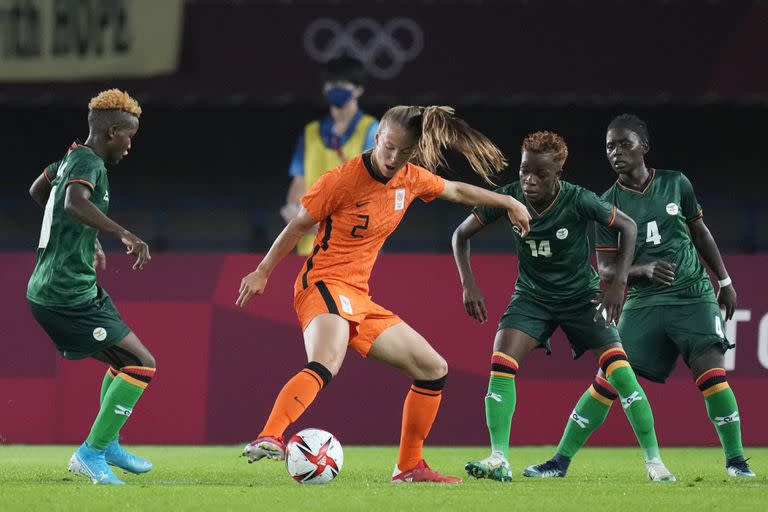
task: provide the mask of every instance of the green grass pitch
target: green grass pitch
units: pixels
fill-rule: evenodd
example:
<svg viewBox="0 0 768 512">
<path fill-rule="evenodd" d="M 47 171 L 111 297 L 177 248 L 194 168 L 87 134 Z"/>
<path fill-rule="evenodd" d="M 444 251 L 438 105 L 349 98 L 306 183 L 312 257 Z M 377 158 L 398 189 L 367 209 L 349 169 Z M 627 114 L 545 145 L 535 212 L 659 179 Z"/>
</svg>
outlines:
<svg viewBox="0 0 768 512">
<path fill-rule="evenodd" d="M 288 476 L 281 462 L 263 461 L 250 465 L 239 456 L 240 446 L 127 446 L 133 451 L 152 460 L 156 469 L 143 476 L 117 474 L 128 483 L 124 486 L 95 486 L 65 470 L 74 446 L 11 446 L 0 446 L 0 510 L 73 510 L 80 512 L 111 509 L 144 511 L 157 510 L 339 511 L 344 510 L 386 511 L 477 510 L 521 511 L 610 510 L 654 512 L 668 510 L 683 512 L 697 510 L 760 511 L 768 509 L 768 448 L 746 450 L 758 478 L 737 480 L 727 477 L 719 448 L 664 448 L 665 462 L 678 479 L 677 483 L 652 483 L 647 480 L 638 448 L 588 448 L 581 451 L 565 479 L 534 480 L 520 476 L 524 466 L 545 460 L 552 452 L 552 447 L 512 447 L 513 482 L 505 483 L 467 478 L 462 485 L 413 484 L 393 485 L 388 482 L 396 456 L 396 447 L 345 447 L 345 464 L 338 479 L 325 486 L 300 486 Z M 445 474 L 464 476 L 463 462 L 487 455 L 487 447 L 429 448 L 424 452 L 431 466 Z"/>
</svg>

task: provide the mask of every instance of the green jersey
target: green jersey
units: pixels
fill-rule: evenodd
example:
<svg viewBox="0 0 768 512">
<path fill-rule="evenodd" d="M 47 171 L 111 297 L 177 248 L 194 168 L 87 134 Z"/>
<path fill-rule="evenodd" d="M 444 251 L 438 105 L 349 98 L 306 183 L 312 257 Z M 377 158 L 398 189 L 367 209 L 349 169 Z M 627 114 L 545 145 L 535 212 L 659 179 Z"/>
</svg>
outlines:
<svg viewBox="0 0 768 512">
<path fill-rule="evenodd" d="M 641 192 L 623 186 L 618 181 L 601 196 L 633 219 L 637 225 L 637 239 L 633 265 L 640 265 L 659 260 L 667 261 L 676 265 L 674 282 L 670 286 L 654 283 L 648 279 L 637 280 L 631 284 L 624 309 L 629 309 L 660 305 L 677 305 L 701 302 L 716 302 L 714 291 L 708 276 L 700 262 L 688 228 L 689 223 L 702 217 L 702 210 L 695 196 L 692 185 L 685 175 L 678 171 L 652 169 L 648 182 Z M 617 234 L 608 230 L 597 228 L 597 251 L 615 251 L 617 247 Z"/>
<path fill-rule="evenodd" d="M 32 302 L 46 306 L 71 306 L 84 303 L 97 296 L 96 275 L 93 263 L 98 230 L 78 221 L 64 211 L 66 189 L 70 184 L 79 183 L 91 189 L 91 202 L 106 215 L 109 201 L 109 184 L 103 160 L 86 146 L 73 145 L 63 159 L 46 167 L 45 173 L 52 186 L 45 208 L 38 249 L 36 265 L 28 284 L 27 297 Z"/>
<path fill-rule="evenodd" d="M 539 213 L 526 201 L 519 181 L 500 187 L 496 192 L 509 195 L 526 205 L 531 216 L 530 231 L 527 237 L 521 238 L 517 227 L 513 228 L 518 246 L 518 276 L 515 286 L 516 293 L 524 293 L 544 302 L 558 302 L 574 299 L 599 292 L 600 278 L 590 262 L 591 247 L 588 238 L 588 229 L 592 220 L 609 227 L 615 218 L 615 208 L 592 192 L 570 183 L 561 180 L 558 194 L 549 206 Z M 476 207 L 473 212 L 481 223 L 489 224 L 502 217 L 509 220 L 504 209 L 484 207 Z"/>
</svg>

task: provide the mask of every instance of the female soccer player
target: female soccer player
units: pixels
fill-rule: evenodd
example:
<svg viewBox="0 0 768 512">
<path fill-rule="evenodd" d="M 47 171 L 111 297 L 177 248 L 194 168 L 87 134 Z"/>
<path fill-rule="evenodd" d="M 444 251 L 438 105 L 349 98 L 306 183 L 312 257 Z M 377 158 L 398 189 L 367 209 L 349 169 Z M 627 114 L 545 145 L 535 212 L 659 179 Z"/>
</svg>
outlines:
<svg viewBox="0 0 768 512">
<path fill-rule="evenodd" d="M 594 353 L 607 377 L 596 381 L 590 390 L 599 400 L 620 395 L 627 415 L 643 450 L 649 475 L 654 480 L 674 479 L 660 459 L 651 409 L 627 359 L 614 323 L 620 317 L 627 274 L 633 253 L 636 230 L 635 223 L 615 207 L 585 189 L 562 180 L 562 168 L 568 154 L 567 145 L 559 135 L 549 132 L 536 132 L 526 137 L 521 146 L 520 180 L 501 187 L 496 191 L 525 203 L 532 216 L 530 235 L 524 240 L 518 236 L 519 274 L 510 304 L 500 319 L 494 343 L 488 392 L 485 398 L 487 424 L 491 440 L 491 455 L 479 461 L 468 462 L 465 467 L 469 475 L 503 481 L 512 479 L 508 456 L 510 429 L 516 401 L 515 377 L 520 363 L 535 347 L 549 348 L 549 338 L 559 325 L 569 339 L 575 358 L 589 349 Z M 503 210 L 491 207 L 478 207 L 456 230 L 453 237 L 453 249 L 462 282 L 465 307 L 469 315 L 483 323 L 487 318 L 483 295 L 474 279 L 470 265 L 470 238 L 485 227 L 503 216 Z M 587 230 L 592 220 L 628 241 L 619 245 L 614 279 L 600 293 L 600 278 L 590 263 Z M 585 418 L 574 415 L 574 421 L 585 422 Z"/>
<path fill-rule="evenodd" d="M 99 232 L 115 235 L 127 248 L 127 253 L 137 257 L 133 270 L 140 270 L 151 258 L 147 244 L 105 215 L 109 204 L 109 184 L 105 164 L 115 166 L 127 154 L 139 126 L 140 105 L 124 91 L 112 89 L 100 93 L 89 101 L 89 135 L 84 145 L 74 143 L 62 159 L 47 166 L 31 187 L 30 195 L 44 210 L 36 265 L 28 285 L 27 297 L 33 315 L 65 358 L 76 359 L 91 357 L 110 365 L 101 386 L 101 407 L 87 438 L 72 456 L 69 463 L 69 471 L 89 478 L 96 484 L 124 484 L 112 472 L 110 465 L 137 474 L 151 470 L 152 463 L 125 451 L 118 443 L 118 434 L 155 372 L 155 359 L 124 322 L 109 296 L 96 282 L 96 265 L 105 268 L 106 261 L 97 238 Z"/>
<path fill-rule="evenodd" d="M 715 241 L 704 222 L 702 211 L 689 180 L 682 172 L 648 168 L 644 159 L 649 149 L 649 132 L 646 124 L 635 115 L 624 114 L 615 118 L 608 126 L 606 138 L 606 154 L 611 165 L 618 175 L 618 181 L 601 196 L 628 214 L 638 224 L 637 247 L 629 274 L 630 290 L 618 328 L 631 363 L 638 374 L 655 382 L 664 382 L 674 368 L 678 355 L 682 356 L 704 398 L 708 414 L 716 429 L 724 450 L 727 474 L 733 477 L 755 477 L 744 458 L 741 440 L 740 417 L 735 397 L 726 379 L 724 352 L 731 347 L 723 334 L 721 307 L 727 319 L 731 319 L 737 304 L 736 293 Z M 576 410 L 589 409 L 592 413 L 589 425 L 579 430 L 569 421 L 555 457 L 570 458 L 584 443 L 591 432 L 605 420 L 612 400 L 594 401 L 585 394 L 576 406 Z M 596 236 L 599 271 L 608 280 L 613 279 L 616 271 L 616 237 L 614 233 L 599 228 Z M 699 255 L 718 278 L 719 290 L 716 295 Z"/>
<path fill-rule="evenodd" d="M 254 441 L 245 446 L 243 454 L 251 462 L 265 458 L 284 459 L 283 433 L 290 424 L 294 423 L 341 368 L 348 345 L 365 357 L 376 359 L 405 372 L 415 380 L 405 400 L 399 454 L 391 482 L 434 482 L 459 483 L 460 479 L 441 475 L 428 467 L 422 456 L 422 446 L 436 416 L 447 374 L 447 364 L 425 339 L 393 313 L 373 302 L 369 295 L 368 280 L 380 248 L 399 223 L 411 202 L 417 198 L 427 202 L 439 198 L 455 202 L 493 206 L 507 213 L 524 235 L 528 229 L 529 216 L 524 206 L 513 198 L 459 182 L 445 180 L 433 173 L 444 162 L 442 150 L 449 147 L 465 155 L 474 170 L 485 178 L 506 165 L 505 158 L 493 143 L 454 115 L 451 107 L 396 106 L 388 110 L 382 118 L 373 149 L 324 174 L 302 198 L 302 209 L 277 238 L 255 271 L 243 278 L 236 303 L 242 308 L 252 296 L 263 294 L 269 276 L 280 260 L 292 250 L 299 238 L 316 224 L 320 224 L 314 247 L 295 283 L 294 305 L 303 331 L 308 364 L 284 386 L 262 431 Z"/>
</svg>

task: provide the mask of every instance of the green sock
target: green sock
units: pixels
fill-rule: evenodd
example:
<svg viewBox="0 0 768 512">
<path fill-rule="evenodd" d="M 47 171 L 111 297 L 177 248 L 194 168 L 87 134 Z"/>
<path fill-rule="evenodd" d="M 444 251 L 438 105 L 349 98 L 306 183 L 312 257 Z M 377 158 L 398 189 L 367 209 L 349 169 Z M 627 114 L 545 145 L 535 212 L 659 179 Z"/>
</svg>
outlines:
<svg viewBox="0 0 768 512">
<path fill-rule="evenodd" d="M 109 388 L 118 372 L 119 371 L 110 366 L 105 375 L 102 383 L 100 395 L 100 404 L 103 403 L 106 394 Z"/>
<path fill-rule="evenodd" d="M 486 418 L 491 442 L 491 448 L 493 452 L 501 452 L 506 459 L 509 455 L 509 444 L 511 423 L 516 403 L 516 389 L 515 378 L 518 366 L 514 358 L 500 352 L 496 352 L 492 355 L 491 372 L 488 389 L 485 399 Z"/>
<path fill-rule="evenodd" d="M 743 456 L 743 448 L 741 438 L 740 420 L 737 403 L 733 392 L 726 380 L 724 369 L 717 368 L 706 372 L 696 381 L 704 397 L 708 414 L 716 429 L 727 460 L 737 457 Z"/>
<path fill-rule="evenodd" d="M 486 419 L 491 441 L 492 452 L 501 452 L 507 459 L 509 455 L 509 446 L 511 423 L 516 403 L 516 387 L 514 378 L 491 376 L 489 380 L 488 392 L 485 398 Z"/>
<path fill-rule="evenodd" d="M 119 371 L 110 366 L 105 375 L 102 383 L 100 395 L 100 404 L 102 404 L 109 388 L 113 382 L 115 377 Z M 117 433 L 114 437 L 117 438 Z"/>
<path fill-rule="evenodd" d="M 624 356 L 626 364 L 617 367 L 610 371 L 606 371 L 608 381 L 617 390 L 622 407 L 634 431 L 636 437 L 643 451 L 646 460 L 660 458 L 659 448 L 654 426 L 654 420 L 651 408 L 643 389 L 638 382 L 634 372 Z"/>
<path fill-rule="evenodd" d="M 564 432 L 556 451 L 559 455 L 572 458 L 585 443 L 593 432 L 603 423 L 609 412 L 613 401 L 617 396 L 614 389 L 604 379 L 597 377 L 596 381 L 580 398 L 567 422 Z"/>
<path fill-rule="evenodd" d="M 102 398 L 100 410 L 88 436 L 86 440 L 89 446 L 98 449 L 103 449 L 116 438 L 120 430 L 132 412 L 133 408 L 142 394 L 154 372 L 154 368 L 130 367 L 130 370 L 123 368 L 114 380 L 108 385 Z"/>
</svg>

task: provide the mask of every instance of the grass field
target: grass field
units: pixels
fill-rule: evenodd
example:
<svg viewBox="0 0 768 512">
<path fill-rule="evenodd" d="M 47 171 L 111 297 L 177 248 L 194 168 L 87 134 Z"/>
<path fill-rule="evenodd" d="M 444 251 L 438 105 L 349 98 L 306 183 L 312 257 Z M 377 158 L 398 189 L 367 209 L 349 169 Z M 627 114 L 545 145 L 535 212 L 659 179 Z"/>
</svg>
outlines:
<svg viewBox="0 0 768 512">
<path fill-rule="evenodd" d="M 697 510 L 721 508 L 730 512 L 768 510 L 768 448 L 747 450 L 758 478 L 734 480 L 726 476 L 720 449 L 684 448 L 664 450 L 665 462 L 679 480 L 675 483 L 649 483 L 637 449 L 588 448 L 579 453 L 565 479 L 533 480 L 520 476 L 524 466 L 545 460 L 553 452 L 551 447 L 513 448 L 513 482 L 505 484 L 486 480 L 467 479 L 459 486 L 429 484 L 393 485 L 388 482 L 396 456 L 396 447 L 345 447 L 345 464 L 337 480 L 325 486 L 301 486 L 289 478 L 281 462 L 264 461 L 250 465 L 239 457 L 239 447 L 159 446 L 128 447 L 154 462 L 155 470 L 143 476 L 117 474 L 128 483 L 124 486 L 97 486 L 66 471 L 67 462 L 75 446 L 0 446 L 0 510 L 104 510 L 111 507 L 121 510 L 328 510 L 405 511 L 497 509 L 501 511 L 622 510 Z M 446 474 L 463 475 L 463 462 L 486 455 L 486 448 L 464 447 L 460 448 L 429 448 L 426 453 L 430 466 Z"/>
</svg>

